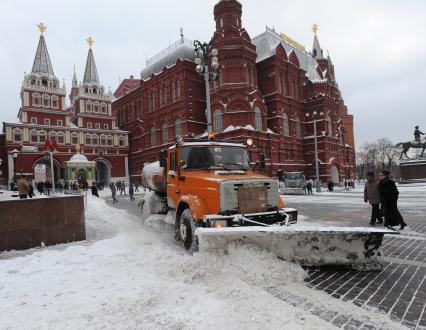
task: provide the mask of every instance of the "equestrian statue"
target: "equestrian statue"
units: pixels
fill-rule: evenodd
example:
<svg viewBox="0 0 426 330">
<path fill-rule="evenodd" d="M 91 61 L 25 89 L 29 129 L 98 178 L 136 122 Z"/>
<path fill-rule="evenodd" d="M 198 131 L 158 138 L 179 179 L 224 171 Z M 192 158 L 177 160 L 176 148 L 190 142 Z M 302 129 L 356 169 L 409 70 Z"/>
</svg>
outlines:
<svg viewBox="0 0 426 330">
<path fill-rule="evenodd" d="M 401 160 L 404 154 L 409 160 L 407 153 L 410 148 L 420 149 L 421 147 L 422 151 L 420 155 L 420 159 L 423 155 L 426 148 L 426 141 L 422 142 L 421 137 L 421 135 L 425 135 L 424 133 L 420 131 L 419 126 L 415 126 L 414 137 L 414 141 L 402 142 L 399 143 L 394 146 L 398 147 L 402 146 L 403 150 L 402 151 L 399 159 Z"/>
</svg>

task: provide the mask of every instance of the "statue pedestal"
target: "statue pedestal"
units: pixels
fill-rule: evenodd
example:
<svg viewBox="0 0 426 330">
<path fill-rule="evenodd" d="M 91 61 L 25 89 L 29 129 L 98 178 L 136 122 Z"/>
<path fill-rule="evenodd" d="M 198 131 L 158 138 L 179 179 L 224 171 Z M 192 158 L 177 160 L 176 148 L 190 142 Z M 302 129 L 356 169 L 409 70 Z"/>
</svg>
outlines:
<svg viewBox="0 0 426 330">
<path fill-rule="evenodd" d="M 401 180 L 406 181 L 426 181 L 426 159 L 412 159 L 414 160 L 409 160 L 401 161 L 400 164 Z"/>
</svg>

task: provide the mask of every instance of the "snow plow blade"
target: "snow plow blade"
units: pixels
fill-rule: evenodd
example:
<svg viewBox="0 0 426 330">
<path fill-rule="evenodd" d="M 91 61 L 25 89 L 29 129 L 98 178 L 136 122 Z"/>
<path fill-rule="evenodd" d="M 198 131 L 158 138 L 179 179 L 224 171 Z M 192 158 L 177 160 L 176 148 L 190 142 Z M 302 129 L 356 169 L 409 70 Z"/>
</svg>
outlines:
<svg viewBox="0 0 426 330">
<path fill-rule="evenodd" d="M 379 249 L 382 243 L 384 234 L 398 234 L 398 232 L 387 229 L 364 227 L 328 227 L 302 226 L 297 225 L 293 226 L 277 226 L 263 227 L 257 226 L 214 228 L 197 228 L 196 232 L 199 242 L 199 252 L 205 252 L 221 251 L 225 253 L 230 245 L 234 243 L 252 244 L 275 254 L 280 258 L 306 266 L 317 267 L 330 266 L 342 268 L 350 268 L 358 270 L 381 270 L 382 266 Z"/>
</svg>

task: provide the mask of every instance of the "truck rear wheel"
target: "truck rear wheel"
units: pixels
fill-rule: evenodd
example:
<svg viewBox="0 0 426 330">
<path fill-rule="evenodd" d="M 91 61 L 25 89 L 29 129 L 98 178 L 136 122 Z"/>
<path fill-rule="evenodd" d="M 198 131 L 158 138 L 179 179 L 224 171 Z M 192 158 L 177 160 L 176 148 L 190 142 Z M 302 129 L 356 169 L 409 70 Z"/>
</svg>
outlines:
<svg viewBox="0 0 426 330">
<path fill-rule="evenodd" d="M 196 252 L 198 249 L 198 239 L 195 234 L 196 227 L 191 210 L 188 208 L 182 212 L 180 219 L 179 226 L 179 231 L 180 239 L 185 249 L 192 252 Z"/>
</svg>

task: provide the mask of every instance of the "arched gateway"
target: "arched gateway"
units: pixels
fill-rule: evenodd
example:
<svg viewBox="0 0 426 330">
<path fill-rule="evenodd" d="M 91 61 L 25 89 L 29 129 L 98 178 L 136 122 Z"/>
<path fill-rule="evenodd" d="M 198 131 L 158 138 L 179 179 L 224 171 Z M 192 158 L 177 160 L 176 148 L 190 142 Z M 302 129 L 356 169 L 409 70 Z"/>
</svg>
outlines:
<svg viewBox="0 0 426 330">
<path fill-rule="evenodd" d="M 331 180 L 333 183 L 337 183 L 341 182 L 339 180 L 339 172 L 337 167 L 333 165 L 330 170 L 330 174 Z"/>
</svg>

